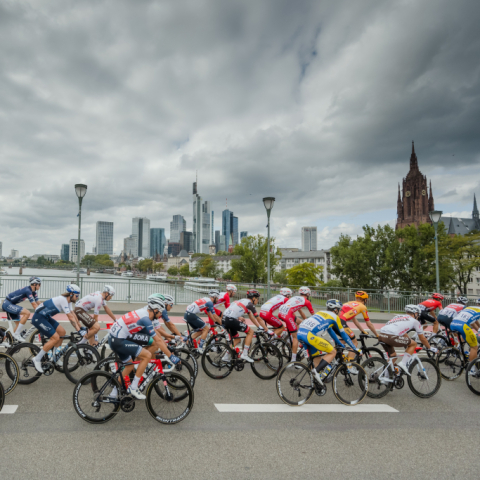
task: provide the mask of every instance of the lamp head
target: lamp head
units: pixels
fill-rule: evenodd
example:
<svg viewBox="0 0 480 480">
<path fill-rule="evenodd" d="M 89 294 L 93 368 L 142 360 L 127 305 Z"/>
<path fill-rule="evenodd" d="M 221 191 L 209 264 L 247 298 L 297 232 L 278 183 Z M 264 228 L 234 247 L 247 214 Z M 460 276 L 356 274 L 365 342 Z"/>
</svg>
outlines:
<svg viewBox="0 0 480 480">
<path fill-rule="evenodd" d="M 263 199 L 264 205 L 267 211 L 269 211 L 274 208 L 273 207 L 275 200 L 275 198 L 273 197 L 266 197 L 264 198 Z"/>
<path fill-rule="evenodd" d="M 87 190 L 87 185 L 81 184 L 76 184 L 75 186 L 75 190 L 77 197 L 82 199 L 85 195 Z"/>
<path fill-rule="evenodd" d="M 433 224 L 437 224 L 440 220 L 443 211 L 430 211 L 429 214 L 430 218 L 433 223 Z"/>
</svg>

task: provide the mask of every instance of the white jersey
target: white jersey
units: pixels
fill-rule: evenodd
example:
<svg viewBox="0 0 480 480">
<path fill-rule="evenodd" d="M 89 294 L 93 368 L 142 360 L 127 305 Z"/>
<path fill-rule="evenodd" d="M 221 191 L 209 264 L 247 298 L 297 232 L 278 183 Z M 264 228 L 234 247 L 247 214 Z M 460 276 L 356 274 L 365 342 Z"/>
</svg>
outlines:
<svg viewBox="0 0 480 480">
<path fill-rule="evenodd" d="M 58 296 L 39 304 L 35 311 L 40 312 L 48 316 L 53 316 L 63 311 L 66 315 L 67 314 L 71 313 L 71 304 L 67 300 L 67 298 L 63 296 Z"/>
<path fill-rule="evenodd" d="M 462 304 L 451 304 L 439 311 L 438 317 L 439 316 L 445 316 L 452 319 L 455 316 L 461 311 L 466 308 L 466 306 Z"/>
<path fill-rule="evenodd" d="M 386 334 L 400 336 L 406 334 L 409 330 L 413 329 L 419 334 L 424 334 L 423 330 L 419 321 L 412 317 L 408 315 L 397 315 L 392 319 L 383 327 L 380 330 L 381 333 Z"/>
<path fill-rule="evenodd" d="M 284 296 L 279 294 L 271 298 L 266 302 L 262 305 L 261 310 L 263 312 L 268 312 L 272 313 L 275 311 L 282 305 L 287 301 L 287 297 Z"/>
<path fill-rule="evenodd" d="M 230 318 L 237 319 L 243 316 L 249 316 L 249 312 L 252 312 L 257 317 L 257 313 L 255 307 L 250 299 L 242 299 L 232 303 L 229 308 L 225 310 L 224 314 L 224 318 Z"/>
<path fill-rule="evenodd" d="M 141 320 L 146 319 L 151 323 L 149 319 L 149 313 L 147 307 L 145 307 L 135 311 L 129 312 L 121 317 L 115 322 L 110 331 L 110 335 L 116 338 L 128 338 L 129 335 L 135 333 L 139 331 L 145 327 L 144 322 L 141 322 Z"/>
<path fill-rule="evenodd" d="M 97 291 L 86 296 L 76 302 L 76 307 L 82 308 L 85 312 L 89 312 L 90 310 L 94 309 L 94 315 L 98 315 L 101 308 L 107 304 L 105 300 L 104 300 L 100 291 Z"/>
</svg>

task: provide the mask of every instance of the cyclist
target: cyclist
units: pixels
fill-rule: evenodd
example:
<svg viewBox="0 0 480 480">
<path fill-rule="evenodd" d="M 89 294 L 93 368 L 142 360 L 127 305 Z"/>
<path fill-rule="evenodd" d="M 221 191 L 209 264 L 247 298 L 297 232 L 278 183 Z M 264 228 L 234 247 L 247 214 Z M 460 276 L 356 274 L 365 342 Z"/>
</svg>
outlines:
<svg viewBox="0 0 480 480">
<path fill-rule="evenodd" d="M 442 304 L 442 300 L 444 300 L 444 296 L 438 293 L 432 293 L 431 298 L 419 304 L 421 311 L 419 319 L 422 325 L 424 330 L 427 328 L 426 322 L 433 323 L 433 332 L 436 333 L 438 332 L 439 324 L 435 312 L 437 308 L 440 310 L 443 308 Z"/>
<path fill-rule="evenodd" d="M 478 330 L 480 327 L 480 307 L 476 306 L 467 307 L 455 315 L 450 325 L 450 329 L 452 332 L 456 332 L 463 337 L 470 347 L 469 360 L 470 361 L 474 360 L 477 356 L 478 342 L 477 338 L 471 327 L 472 327 Z M 477 302 L 477 306 L 480 302 L 480 298 Z"/>
<path fill-rule="evenodd" d="M 214 306 L 220 296 L 220 292 L 217 290 L 212 290 L 208 293 L 208 297 L 204 297 L 194 302 L 187 307 L 184 317 L 185 322 L 190 325 L 193 329 L 197 330 L 192 335 L 192 340 L 200 336 L 200 344 L 197 350 L 199 353 L 203 353 L 205 340 L 208 334 L 211 325 L 212 326 L 216 323 L 220 325 L 221 321 L 215 313 Z M 201 312 L 206 314 L 208 318 L 208 323 L 201 319 L 198 315 Z"/>
<path fill-rule="evenodd" d="M 457 299 L 457 303 L 450 304 L 446 307 L 439 311 L 437 318 L 438 323 L 445 327 L 446 329 L 450 329 L 450 325 L 455 315 L 464 309 L 465 309 L 468 304 L 468 297 L 459 296 Z"/>
<path fill-rule="evenodd" d="M 129 362 L 133 359 L 138 359 L 140 362 L 135 373 L 135 377 L 128 389 L 127 393 L 138 399 L 143 400 L 146 398 L 138 389 L 139 382 L 147 366 L 153 355 L 161 345 L 159 337 L 155 332 L 152 321 L 160 317 L 165 307 L 163 301 L 158 298 L 153 298 L 148 301 L 147 306 L 138 310 L 127 313 L 116 321 L 110 331 L 109 340 L 109 345 L 113 352 L 115 352 L 123 363 Z M 181 360 L 169 352 L 170 361 L 174 364 L 178 364 Z M 133 364 L 127 366 L 124 370 L 123 375 L 129 375 L 134 368 Z M 116 398 L 118 391 L 111 391 L 110 397 Z"/>
<path fill-rule="evenodd" d="M 230 299 L 237 291 L 236 285 L 231 284 L 227 284 L 225 292 L 221 292 L 219 296 L 217 301 L 214 306 L 214 310 L 219 319 L 222 320 L 223 313 L 220 309 L 216 308 L 224 303 L 225 309 L 229 308 L 230 304 Z"/>
<path fill-rule="evenodd" d="M 229 308 L 225 310 L 223 325 L 230 333 L 233 339 L 234 347 L 240 342 L 239 333 L 237 332 L 242 332 L 246 333 L 244 348 L 240 358 L 250 363 L 255 361 L 247 355 L 253 338 L 254 332 L 245 322 L 244 316 L 247 315 L 254 324 L 259 328 L 267 328 L 263 320 L 258 321 L 258 314 L 255 307 L 258 303 L 260 296 L 259 291 L 252 289 L 247 291 L 246 298 L 233 302 Z M 222 359 L 224 361 L 231 361 L 230 354 L 227 352 Z"/>
<path fill-rule="evenodd" d="M 406 305 L 405 309 L 406 315 L 397 315 L 381 328 L 379 333 L 378 338 L 383 344 L 384 349 L 392 359 L 394 365 L 396 361 L 396 353 L 394 347 L 405 347 L 405 353 L 401 361 L 396 365 L 405 373 L 409 376 L 408 367 L 409 361 L 418 344 L 408 336 L 407 332 L 413 329 L 417 332 L 419 340 L 428 349 L 434 353 L 437 353 L 437 349 L 430 346 L 429 342 L 425 337 L 423 333 L 422 327 L 418 319 L 421 313 L 420 307 L 416 305 Z"/>
<path fill-rule="evenodd" d="M 21 334 L 30 315 L 29 311 L 18 304 L 28 299 L 35 310 L 40 304 L 37 293 L 41 286 L 41 278 L 32 275 L 29 280 L 29 285 L 13 292 L 7 295 L 2 305 L 2 310 L 7 313 L 7 318 L 14 321 L 16 326 L 16 328 L 13 337 L 20 342 L 25 342 Z"/>
<path fill-rule="evenodd" d="M 278 318 L 273 315 L 276 310 L 277 310 L 291 298 L 293 294 L 292 290 L 285 287 L 280 290 L 280 294 L 276 295 L 265 302 L 262 306 L 260 312 L 260 318 L 269 325 L 272 326 L 277 338 L 280 337 L 284 329 L 284 325 Z"/>
<path fill-rule="evenodd" d="M 299 292 L 300 296 L 295 296 L 287 300 L 284 305 L 281 306 L 279 310 L 279 319 L 285 322 L 288 332 L 292 338 L 292 361 L 296 361 L 296 357 L 298 348 L 298 344 L 297 333 L 299 321 L 296 317 L 295 312 L 299 311 L 304 321 L 307 318 L 302 309 L 307 308 L 312 315 L 315 313 L 309 298 L 311 294 L 311 290 L 307 287 L 300 287 Z"/>
<path fill-rule="evenodd" d="M 93 345 L 94 338 L 98 333 L 100 329 L 100 325 L 98 321 L 99 313 L 102 306 L 108 315 L 115 323 L 116 318 L 108 306 L 106 302 L 112 299 L 115 294 L 115 289 L 111 286 L 105 285 L 103 292 L 98 291 L 90 294 L 77 301 L 75 305 L 75 314 L 78 320 L 88 329 L 87 333 L 79 343 L 84 343 L 88 342 Z M 93 317 L 87 313 L 93 309 L 94 310 Z"/>
<path fill-rule="evenodd" d="M 60 337 L 66 334 L 65 329 L 52 317 L 62 312 L 66 314 L 70 322 L 78 332 L 81 329 L 75 314 L 72 310 L 71 303 L 77 301 L 80 293 L 80 289 L 76 284 L 71 284 L 66 286 L 66 292 L 61 295 L 45 301 L 38 306 L 35 311 L 31 321 L 33 326 L 37 328 L 48 340 L 37 355 L 33 359 L 34 366 L 38 372 L 43 373 L 43 369 L 41 365 L 41 361 L 44 355 L 54 347 L 59 348 L 64 340 Z"/>
<path fill-rule="evenodd" d="M 375 328 L 369 317 L 366 305 L 369 295 L 364 291 L 357 291 L 355 294 L 355 301 L 352 301 L 344 303 L 339 314 L 342 324 L 346 332 L 350 337 L 355 345 L 357 345 L 354 332 L 348 327 L 347 321 L 351 320 L 362 333 L 366 334 L 361 325 L 356 318 L 357 314 L 362 314 L 363 317 L 367 326 L 375 336 L 378 336 Z"/>
<path fill-rule="evenodd" d="M 338 336 L 341 336 L 346 343 L 354 350 L 361 354 L 361 350 L 357 349 L 345 331 L 338 316 L 342 304 L 337 300 L 332 299 L 327 301 L 327 312 L 320 311 L 304 321 L 300 324 L 298 332 L 298 339 L 305 347 L 309 352 L 312 357 L 318 357 L 321 351 L 327 353 L 323 357 L 314 358 L 314 364 L 315 368 L 313 372 L 317 380 L 323 386 L 322 379 L 326 377 L 331 369 L 331 364 L 337 352 L 335 348 L 326 340 L 320 337 L 324 332 L 328 332 L 335 344 L 342 346 Z M 323 370 L 322 375 L 319 374 Z"/>
<path fill-rule="evenodd" d="M 181 341 L 182 337 L 180 333 L 169 317 L 168 313 L 172 308 L 174 301 L 172 296 L 156 293 L 149 296 L 147 300 L 154 298 L 159 298 L 165 304 L 165 308 L 162 312 L 161 318 L 163 319 L 164 323 L 173 335 L 169 334 L 162 326 L 159 319 L 153 320 L 153 324 L 155 329 L 160 335 L 168 340 L 177 340 Z"/>
</svg>

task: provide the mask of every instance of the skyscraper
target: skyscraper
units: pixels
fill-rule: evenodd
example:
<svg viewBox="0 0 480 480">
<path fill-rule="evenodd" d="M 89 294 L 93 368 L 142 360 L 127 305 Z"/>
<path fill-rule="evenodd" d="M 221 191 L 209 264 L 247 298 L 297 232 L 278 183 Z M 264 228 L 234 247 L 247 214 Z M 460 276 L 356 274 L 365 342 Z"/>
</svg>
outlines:
<svg viewBox="0 0 480 480">
<path fill-rule="evenodd" d="M 146 258 L 150 256 L 150 219 L 143 217 L 136 217 L 132 219 L 132 235 L 136 236 L 138 248 L 137 252 L 137 256 Z"/>
<path fill-rule="evenodd" d="M 211 219 L 210 202 L 207 201 L 203 202 L 201 197 L 197 192 L 197 182 L 193 182 L 193 228 L 192 230 L 194 242 L 194 251 L 197 253 L 209 253 L 209 246 L 211 242 L 210 236 L 211 232 L 210 223 L 211 225 Z"/>
<path fill-rule="evenodd" d="M 182 231 L 186 231 L 186 221 L 182 215 L 174 215 L 173 220 L 170 224 L 170 236 L 169 241 L 177 243 L 180 242 L 180 234 Z"/>
<path fill-rule="evenodd" d="M 77 262 L 78 248 L 78 239 L 71 239 L 69 243 L 69 259 L 70 261 L 75 263 Z M 80 261 L 84 258 L 85 254 L 85 244 L 84 240 L 80 239 Z"/>
<path fill-rule="evenodd" d="M 215 238 L 214 233 L 214 212 L 212 209 L 211 216 L 211 232 L 210 237 L 212 244 L 216 243 L 214 241 Z"/>
<path fill-rule="evenodd" d="M 158 255 L 162 256 L 166 243 L 165 228 L 150 228 L 150 256 L 154 258 Z"/>
<path fill-rule="evenodd" d="M 113 238 L 114 222 L 98 221 L 96 223 L 96 249 L 95 253 L 98 255 L 106 254 L 111 255 L 113 254 Z"/>
<path fill-rule="evenodd" d="M 180 233 L 180 244 L 181 250 L 186 250 L 188 254 L 188 252 L 192 252 L 194 247 L 193 240 L 193 234 L 194 233 L 185 231 Z"/>
<path fill-rule="evenodd" d="M 62 261 L 69 261 L 69 244 L 62 244 L 61 249 L 60 257 Z M 1 253 L 0 251 L 0 255 L 1 257 Z"/>
<path fill-rule="evenodd" d="M 135 235 L 131 235 L 128 237 L 124 238 L 124 254 L 129 256 L 134 257 L 138 256 L 138 240 L 136 236 Z"/>
<path fill-rule="evenodd" d="M 241 239 L 248 236 L 248 232 L 247 231 L 244 231 L 240 232 L 240 242 L 241 240 Z"/>
<path fill-rule="evenodd" d="M 239 236 L 238 221 L 238 217 L 232 215 L 232 241 L 233 239 L 232 245 L 234 246 L 238 244 L 239 242 Z"/>
<path fill-rule="evenodd" d="M 301 231 L 302 247 L 302 251 L 317 251 L 317 227 L 302 227 Z"/>
<path fill-rule="evenodd" d="M 233 212 L 227 209 L 222 212 L 222 233 L 225 237 L 226 250 L 228 250 L 231 245 L 233 247 L 239 243 L 238 217 L 234 216 Z"/>
</svg>

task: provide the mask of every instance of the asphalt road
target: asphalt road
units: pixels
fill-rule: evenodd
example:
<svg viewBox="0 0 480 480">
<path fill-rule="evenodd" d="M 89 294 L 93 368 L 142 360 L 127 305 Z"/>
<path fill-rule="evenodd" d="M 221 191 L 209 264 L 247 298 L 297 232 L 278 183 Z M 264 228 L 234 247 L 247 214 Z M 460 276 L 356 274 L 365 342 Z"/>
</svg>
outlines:
<svg viewBox="0 0 480 480">
<path fill-rule="evenodd" d="M 209 378 L 200 370 L 195 389 L 195 404 L 192 412 L 181 424 L 169 426 L 159 424 L 149 415 L 143 402 L 139 402 L 132 413 L 120 413 L 106 425 L 92 425 L 85 422 L 74 412 L 72 400 L 73 385 L 60 373 L 44 378 L 29 386 L 19 386 L 6 398 L 6 405 L 19 405 L 14 414 L 0 414 L 0 476 L 1 480 L 59 478 L 65 479 L 169 477 L 179 479 L 265 479 L 318 478 L 327 476 L 378 479 L 474 478 L 478 476 L 478 458 L 480 399 L 468 390 L 463 376 L 454 382 L 443 382 L 439 393 L 431 399 L 423 400 L 414 396 L 407 387 L 390 393 L 381 400 L 366 399 L 363 404 L 388 405 L 399 413 L 306 413 L 296 408 L 284 413 L 220 413 L 214 404 L 283 404 L 277 396 L 274 380 L 262 382 L 247 366 L 243 372 L 234 372 L 224 380 L 216 381 Z M 308 405 L 339 405 L 330 388 L 324 397 L 313 396 Z"/>
</svg>

